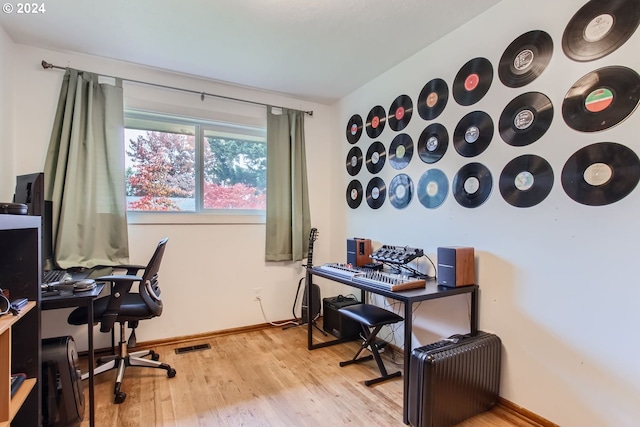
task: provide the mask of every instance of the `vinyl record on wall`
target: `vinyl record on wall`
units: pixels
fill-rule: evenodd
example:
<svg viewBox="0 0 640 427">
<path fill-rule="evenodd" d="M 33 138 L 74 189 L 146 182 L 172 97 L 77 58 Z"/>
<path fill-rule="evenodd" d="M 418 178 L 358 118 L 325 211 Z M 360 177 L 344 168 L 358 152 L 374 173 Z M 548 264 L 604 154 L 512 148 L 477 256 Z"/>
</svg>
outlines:
<svg viewBox="0 0 640 427">
<path fill-rule="evenodd" d="M 348 204 L 350 208 L 354 209 L 358 207 L 361 203 L 363 199 L 363 188 L 361 184 L 358 180 L 353 180 L 347 185 L 346 195 L 346 199 Z"/>
<path fill-rule="evenodd" d="M 640 77 L 637 72 L 629 68 L 621 66 L 608 66 L 591 72 L 579 79 L 569 90 L 565 96 L 562 107 L 563 117 L 568 126 L 576 130 L 584 132 L 595 132 L 610 128 L 621 122 L 631 115 L 638 105 L 640 98 Z"/>
<path fill-rule="evenodd" d="M 454 148 L 458 153 L 464 157 L 474 157 L 485 151 L 489 145 L 493 137 L 494 129 L 493 121 L 489 115 L 482 111 L 474 111 L 464 116 L 459 122 L 454 130 L 453 139 Z"/>
<path fill-rule="evenodd" d="M 406 167 L 412 159 L 414 148 L 413 140 L 409 135 L 404 133 L 402 134 L 398 134 L 392 141 L 389 148 L 389 164 L 395 169 L 402 169 Z"/>
<path fill-rule="evenodd" d="M 419 95 L 417 105 L 418 103 L 418 112 L 421 118 L 425 120 L 432 120 L 438 117 L 442 113 L 446 106 L 448 101 L 449 91 L 448 84 L 442 79 L 436 78 L 431 80 L 424 86 Z"/>
<path fill-rule="evenodd" d="M 592 61 L 604 57 L 619 48 L 630 38 L 637 28 L 640 21 L 640 2 L 636 0 L 591 0 L 576 12 L 565 28 L 562 39 L 562 48 L 568 58 L 581 62 Z"/>
<path fill-rule="evenodd" d="M 355 114 L 349 119 L 346 130 L 346 135 L 347 141 L 351 144 L 356 143 L 360 138 L 362 134 L 363 126 L 362 116 Z"/>
<path fill-rule="evenodd" d="M 551 36 L 546 32 L 539 30 L 534 30 L 523 34 L 514 40 L 505 50 L 500 60 L 498 68 L 498 74 L 500 79 L 505 86 L 513 88 L 521 87 L 530 83 L 534 80 L 544 71 L 551 59 L 553 51 L 553 42 Z"/>
<path fill-rule="evenodd" d="M 544 135 L 550 126 L 553 118 L 553 107 L 550 99 L 544 94 L 537 92 L 529 92 L 518 96 L 511 101 L 505 108 L 502 113 L 499 120 L 499 132 L 503 140 L 508 144 L 514 146 L 526 146 L 536 141 Z"/>
<path fill-rule="evenodd" d="M 485 96 L 491 86 L 493 77 L 493 67 L 491 63 L 487 58 L 479 57 L 471 60 L 464 64 L 458 72 L 454 80 L 452 91 L 454 98 L 458 104 L 465 106 L 471 105 L 477 102 Z"/>
<path fill-rule="evenodd" d="M 376 138 L 381 134 L 384 129 L 386 121 L 386 115 L 385 111 L 383 107 L 378 105 L 372 108 L 369 113 L 367 117 L 366 125 L 366 129 L 367 135 L 371 138 Z"/>
<path fill-rule="evenodd" d="M 449 137 L 447 130 L 441 123 L 433 123 L 425 128 L 421 134 L 417 143 L 418 155 L 422 161 L 429 164 L 434 163 L 441 159 L 444 155 L 448 147 Z"/>
<path fill-rule="evenodd" d="M 610 142 L 601 142 L 586 146 L 577 151 L 568 159 L 563 168 L 561 178 L 563 188 L 567 195 L 578 203 L 593 206 L 600 206 L 614 203 L 622 199 L 632 192 L 640 179 L 640 160 L 633 150 L 621 144 Z"/>
<path fill-rule="evenodd" d="M 402 209 L 408 206 L 412 199 L 414 189 L 413 188 L 413 183 L 410 177 L 405 174 L 397 174 L 392 180 L 389 187 L 389 199 L 392 206 L 398 209 Z"/>
<path fill-rule="evenodd" d="M 444 172 L 439 169 L 434 168 L 428 170 L 420 177 L 417 188 L 418 199 L 423 206 L 430 209 L 434 209 L 440 206 L 445 200 L 449 190 L 449 185 L 448 180 Z"/>
<path fill-rule="evenodd" d="M 367 151 L 366 158 L 366 165 L 367 169 L 370 173 L 375 174 L 381 171 L 385 163 L 386 153 L 384 145 L 381 142 L 377 141 L 372 143 L 369 147 Z"/>
<path fill-rule="evenodd" d="M 373 177 L 369 182 L 367 186 L 366 195 L 367 204 L 373 209 L 377 209 L 382 206 L 386 198 L 386 186 L 384 181 L 379 177 Z"/>
<path fill-rule="evenodd" d="M 399 95 L 394 101 L 389 109 L 388 122 L 391 129 L 395 131 L 399 131 L 405 128 L 408 124 L 412 116 L 413 107 L 413 103 L 411 99 L 408 95 Z"/>
<path fill-rule="evenodd" d="M 469 163 L 461 168 L 454 177 L 452 187 L 454 197 L 461 206 L 469 208 L 475 208 L 481 205 L 486 201 L 490 194 L 492 189 L 492 177 L 488 168 L 480 163 Z"/>
<path fill-rule="evenodd" d="M 550 164 L 544 158 L 534 155 L 522 155 L 509 162 L 504 168 L 500 176 L 499 183 L 499 189 L 504 200 L 513 206 L 518 207 L 531 207 L 540 203 L 547 197 L 551 190 L 553 185 L 554 177 L 553 171 Z"/>
<path fill-rule="evenodd" d="M 352 147 L 347 155 L 346 164 L 347 171 L 349 175 L 354 176 L 358 174 L 362 167 L 363 161 L 363 154 L 360 148 L 356 146 Z"/>
</svg>

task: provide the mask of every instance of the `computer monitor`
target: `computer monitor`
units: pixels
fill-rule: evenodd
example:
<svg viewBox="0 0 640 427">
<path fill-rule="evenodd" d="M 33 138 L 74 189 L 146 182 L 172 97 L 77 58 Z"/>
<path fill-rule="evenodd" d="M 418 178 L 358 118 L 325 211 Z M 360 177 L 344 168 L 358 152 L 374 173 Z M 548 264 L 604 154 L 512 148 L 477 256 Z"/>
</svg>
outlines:
<svg viewBox="0 0 640 427">
<path fill-rule="evenodd" d="M 40 216 L 42 221 L 41 229 L 42 239 L 42 265 L 51 268 L 55 265 L 53 258 L 52 241 L 52 201 L 45 201 L 45 178 L 44 173 L 31 173 L 33 174 L 20 175 L 16 177 L 16 185 L 13 202 L 27 205 L 27 215 Z"/>
</svg>

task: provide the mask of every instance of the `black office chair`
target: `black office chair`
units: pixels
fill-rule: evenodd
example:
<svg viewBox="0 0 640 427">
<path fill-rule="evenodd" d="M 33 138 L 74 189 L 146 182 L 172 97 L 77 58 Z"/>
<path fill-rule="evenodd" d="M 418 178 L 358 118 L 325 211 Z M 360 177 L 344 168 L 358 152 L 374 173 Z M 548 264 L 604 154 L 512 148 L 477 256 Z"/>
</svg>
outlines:
<svg viewBox="0 0 640 427">
<path fill-rule="evenodd" d="M 392 312 L 377 306 L 363 303 L 348 306 L 340 308 L 339 313 L 360 323 L 364 334 L 364 340 L 357 352 L 351 360 L 339 362 L 341 367 L 373 359 L 374 358 L 382 376 L 364 382 L 367 387 L 402 375 L 400 371 L 389 374 L 386 369 L 382 360 L 375 342 L 376 337 L 383 326 L 393 324 L 404 320 L 402 317 Z M 370 348 L 372 354 L 362 357 L 358 357 L 365 348 Z"/>
<path fill-rule="evenodd" d="M 115 355 L 101 358 L 97 361 L 99 365 L 94 371 L 96 375 L 115 368 L 118 369 L 114 390 L 114 403 L 122 403 L 126 398 L 126 394 L 120 390 L 126 367 L 130 366 L 147 367 L 165 369 L 169 378 L 176 376 L 176 370 L 169 365 L 158 361 L 159 355 L 152 350 L 148 350 L 129 353 L 126 338 L 126 321 L 133 330 L 130 343 L 135 342 L 135 330 L 140 320 L 148 319 L 161 315 L 163 307 L 158 280 L 158 273 L 168 238 L 164 238 L 159 243 L 152 257 L 147 266 L 130 265 L 114 266 L 114 270 L 123 269 L 127 274 L 106 276 L 95 279 L 97 281 L 110 282 L 112 286 L 111 295 L 99 298 L 94 303 L 94 323 L 101 323 L 100 332 L 111 332 L 116 322 L 120 324 L 120 334 L 119 353 Z M 69 316 L 68 323 L 75 325 L 87 324 L 87 314 L 86 307 L 76 308 Z M 132 285 L 138 281 L 138 292 L 130 292 Z M 136 275 L 139 270 L 144 270 L 141 277 Z M 150 355 L 151 359 L 143 358 Z"/>
</svg>

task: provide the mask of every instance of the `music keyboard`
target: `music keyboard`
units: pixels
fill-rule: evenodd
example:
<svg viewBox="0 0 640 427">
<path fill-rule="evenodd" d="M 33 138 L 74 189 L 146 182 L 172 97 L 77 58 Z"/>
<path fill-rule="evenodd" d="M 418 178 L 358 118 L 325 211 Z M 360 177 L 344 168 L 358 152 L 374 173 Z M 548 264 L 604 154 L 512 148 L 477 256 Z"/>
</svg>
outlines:
<svg viewBox="0 0 640 427">
<path fill-rule="evenodd" d="M 390 291 L 398 291 L 412 289 L 422 288 L 426 287 L 426 281 L 422 279 L 418 279 L 402 275 L 378 271 L 341 264 L 329 263 L 315 268 L 354 282 L 371 286 Z"/>
<path fill-rule="evenodd" d="M 343 264 L 331 263 L 315 267 L 319 269 L 343 278 L 351 279 L 355 276 L 359 274 L 363 274 L 365 271 L 357 267 L 353 267 L 349 265 Z"/>
</svg>

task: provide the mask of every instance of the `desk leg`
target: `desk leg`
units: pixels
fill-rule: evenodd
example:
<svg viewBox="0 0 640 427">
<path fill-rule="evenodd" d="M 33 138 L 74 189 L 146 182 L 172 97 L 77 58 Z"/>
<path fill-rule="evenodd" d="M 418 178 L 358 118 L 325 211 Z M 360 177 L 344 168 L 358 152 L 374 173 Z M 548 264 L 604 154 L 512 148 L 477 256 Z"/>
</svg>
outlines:
<svg viewBox="0 0 640 427">
<path fill-rule="evenodd" d="M 403 389 L 403 422 L 408 425 L 409 423 L 408 412 L 409 390 L 410 366 L 410 359 L 412 348 L 412 304 L 405 302 L 404 305 L 404 360 Z"/>
<path fill-rule="evenodd" d="M 89 367 L 88 365 L 89 393 L 89 423 L 90 427 L 94 427 L 95 423 L 94 408 L 94 363 L 95 365 L 94 356 L 93 329 L 94 308 L 93 310 L 93 300 L 90 300 L 87 306 L 88 319 L 88 353 L 89 351 L 88 359 Z"/>
<path fill-rule="evenodd" d="M 306 319 L 308 331 L 308 349 L 311 350 L 313 349 L 313 335 L 312 318 L 313 302 L 311 297 L 312 291 L 310 290 L 312 281 L 312 276 L 308 268 L 306 271 L 305 278 L 303 297 L 303 301 L 306 301 L 307 305 Z"/>
<path fill-rule="evenodd" d="M 478 287 L 471 292 L 471 318 L 470 331 L 473 336 L 478 332 L 478 322 L 479 324 L 478 315 L 478 292 L 479 294 Z"/>
</svg>

